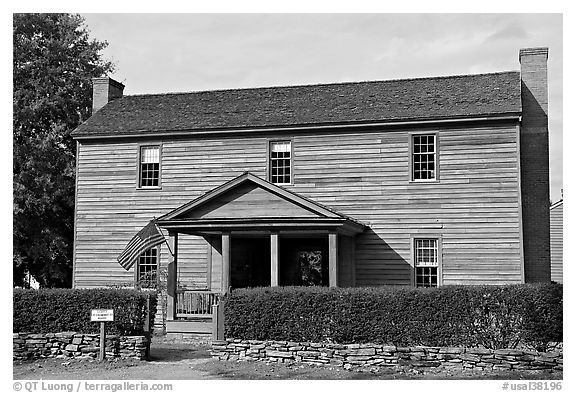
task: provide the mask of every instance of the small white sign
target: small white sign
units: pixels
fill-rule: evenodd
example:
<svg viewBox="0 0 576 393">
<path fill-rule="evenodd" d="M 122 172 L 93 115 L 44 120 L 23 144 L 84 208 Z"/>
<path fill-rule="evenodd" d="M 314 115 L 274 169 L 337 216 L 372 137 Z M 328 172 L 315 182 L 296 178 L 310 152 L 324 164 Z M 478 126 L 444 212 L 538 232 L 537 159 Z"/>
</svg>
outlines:
<svg viewBox="0 0 576 393">
<path fill-rule="evenodd" d="M 113 309 L 95 309 L 91 310 L 91 321 L 93 322 L 97 322 L 114 321 L 114 314 Z"/>
</svg>

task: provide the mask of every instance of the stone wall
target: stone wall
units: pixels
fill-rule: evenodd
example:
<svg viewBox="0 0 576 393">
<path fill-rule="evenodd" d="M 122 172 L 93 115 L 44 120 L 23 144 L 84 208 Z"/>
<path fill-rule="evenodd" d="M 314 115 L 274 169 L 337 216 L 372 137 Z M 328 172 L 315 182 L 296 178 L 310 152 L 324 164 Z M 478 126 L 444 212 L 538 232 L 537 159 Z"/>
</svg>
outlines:
<svg viewBox="0 0 576 393">
<path fill-rule="evenodd" d="M 85 334 L 73 332 L 62 332 L 58 333 L 45 333 L 41 334 L 23 333 L 13 333 L 13 359 L 18 360 L 45 358 L 69 358 L 90 359 L 98 357 L 100 349 L 100 334 Z M 148 336 L 127 336 L 107 335 L 106 340 L 106 358 L 129 358 L 142 360 L 147 358 L 149 352 L 150 340 Z"/>
<path fill-rule="evenodd" d="M 401 366 L 424 367 L 451 367 L 480 370 L 563 370 L 563 351 L 558 351 L 542 353 L 523 350 L 508 349 L 492 350 L 481 348 L 435 347 L 418 346 L 414 347 L 401 347 L 386 345 L 364 344 L 349 344 L 345 345 L 321 343 L 229 339 L 212 342 L 212 356 L 221 360 L 261 360 L 285 363 L 294 362 L 340 366 L 348 369 L 358 367 L 390 367 Z"/>
</svg>

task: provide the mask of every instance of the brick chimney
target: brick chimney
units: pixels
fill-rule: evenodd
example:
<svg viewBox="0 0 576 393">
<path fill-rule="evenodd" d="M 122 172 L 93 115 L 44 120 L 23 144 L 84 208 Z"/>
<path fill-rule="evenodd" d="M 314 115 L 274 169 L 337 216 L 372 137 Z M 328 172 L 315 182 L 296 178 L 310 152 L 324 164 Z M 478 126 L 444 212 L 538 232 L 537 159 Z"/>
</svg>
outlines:
<svg viewBox="0 0 576 393">
<path fill-rule="evenodd" d="M 108 77 L 101 77 L 97 78 L 92 78 L 93 88 L 93 105 L 92 112 L 93 114 L 100 109 L 109 102 L 117 98 L 121 98 L 123 95 L 123 90 L 125 86 L 121 83 L 114 80 Z"/>
<path fill-rule="evenodd" d="M 550 282 L 551 278 L 550 262 L 549 169 L 548 95 L 547 67 L 548 53 L 548 48 L 528 48 L 520 50 L 519 57 L 521 69 L 521 84 L 522 118 L 520 132 L 521 188 L 522 196 L 522 213 L 524 256 L 524 273 L 526 282 Z"/>
</svg>

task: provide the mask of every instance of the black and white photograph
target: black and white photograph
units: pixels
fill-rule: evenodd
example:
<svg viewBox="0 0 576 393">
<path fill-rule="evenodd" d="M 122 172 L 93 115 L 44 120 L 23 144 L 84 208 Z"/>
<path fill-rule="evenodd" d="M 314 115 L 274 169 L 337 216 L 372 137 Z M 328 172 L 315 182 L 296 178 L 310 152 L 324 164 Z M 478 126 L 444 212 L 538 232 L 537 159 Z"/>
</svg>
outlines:
<svg viewBox="0 0 576 393">
<path fill-rule="evenodd" d="M 450 13 L 332 12 L 218 12 L 64 12 L 71 7 L 48 12 L 12 12 L 12 39 L 12 238 L 12 384 L 7 391 L 186 391 L 248 385 L 203 384 L 205 380 L 258 381 L 315 380 L 337 389 L 335 380 L 370 381 L 371 388 L 396 390 L 417 384 L 427 390 L 457 391 L 570 390 L 564 383 L 563 148 L 563 12 Z M 270 385 L 253 385 L 269 391 Z"/>
</svg>

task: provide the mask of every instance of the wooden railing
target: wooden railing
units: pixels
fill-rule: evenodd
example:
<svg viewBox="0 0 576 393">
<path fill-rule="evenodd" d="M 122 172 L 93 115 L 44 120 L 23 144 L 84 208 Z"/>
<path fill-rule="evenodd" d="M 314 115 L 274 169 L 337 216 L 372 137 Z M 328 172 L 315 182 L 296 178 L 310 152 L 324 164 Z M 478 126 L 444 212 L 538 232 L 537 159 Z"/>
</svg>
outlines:
<svg viewBox="0 0 576 393">
<path fill-rule="evenodd" d="M 212 306 L 218 303 L 220 295 L 219 293 L 197 290 L 176 290 L 176 317 L 181 318 L 200 316 L 212 316 Z"/>
</svg>

